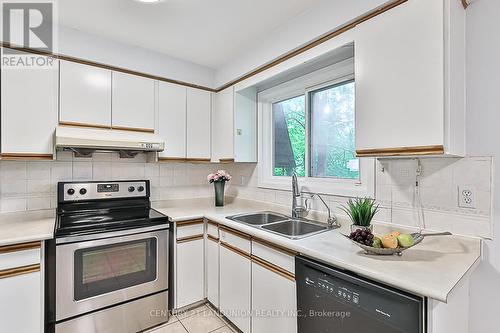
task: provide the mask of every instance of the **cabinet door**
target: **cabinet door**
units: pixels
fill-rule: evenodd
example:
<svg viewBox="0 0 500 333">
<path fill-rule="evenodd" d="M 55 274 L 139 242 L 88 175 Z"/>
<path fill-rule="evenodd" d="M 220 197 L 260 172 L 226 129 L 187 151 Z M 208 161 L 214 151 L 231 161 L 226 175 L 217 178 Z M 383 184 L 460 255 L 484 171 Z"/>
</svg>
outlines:
<svg viewBox="0 0 500 333">
<path fill-rule="evenodd" d="M 0 278 L 0 314 L 1 332 L 7 332 L 32 333 L 41 332 L 41 294 L 41 275 L 39 271 L 31 273 L 4 278 Z"/>
<path fill-rule="evenodd" d="M 220 309 L 224 315 L 244 333 L 250 333 L 251 287 L 251 263 L 250 259 L 240 254 L 221 245 L 220 250 Z"/>
<path fill-rule="evenodd" d="M 409 1 L 363 23 L 356 28 L 355 48 L 356 112 L 356 149 L 359 150 L 444 145 L 444 83 L 443 2 L 432 0 Z"/>
<path fill-rule="evenodd" d="M 118 72 L 112 72 L 112 126 L 115 128 L 124 128 L 154 131 L 155 93 L 155 82 L 154 80 L 138 76 L 126 74 Z"/>
<path fill-rule="evenodd" d="M 2 154 L 53 155 L 53 134 L 58 122 L 58 105 L 57 101 L 58 83 L 58 61 L 54 59 L 54 67 L 50 69 L 8 69 L 2 68 L 1 73 L 1 150 Z"/>
<path fill-rule="evenodd" d="M 180 308 L 194 303 L 204 299 L 204 282 L 203 278 L 204 274 L 204 241 L 202 237 L 201 239 L 191 240 L 183 242 L 177 242 L 176 249 L 176 272 L 177 276 L 176 283 L 176 308 Z"/>
<path fill-rule="evenodd" d="M 282 332 L 293 333 L 297 332 L 297 322 L 295 314 L 297 309 L 296 298 L 296 286 L 295 281 L 290 278 L 275 272 L 256 263 L 252 263 L 252 307 L 253 313 L 261 314 L 272 313 L 278 313 L 278 316 L 271 316 L 259 315 L 252 317 L 252 333 L 275 332 Z"/>
<path fill-rule="evenodd" d="M 212 113 L 212 161 L 217 162 L 220 160 L 234 159 L 234 87 L 229 87 L 222 91 L 214 94 L 214 109 Z"/>
<path fill-rule="evenodd" d="M 219 308 L 219 246 L 218 241 L 211 238 L 207 238 L 206 245 L 206 268 L 207 290 L 207 299 L 217 308 Z"/>
<path fill-rule="evenodd" d="M 170 158 L 186 158 L 186 87 L 174 84 L 163 82 L 159 82 L 158 87 L 158 133 L 165 141 L 165 150 L 159 154 L 159 157 Z"/>
<path fill-rule="evenodd" d="M 111 71 L 106 69 L 65 61 L 60 61 L 60 122 L 65 123 L 74 123 L 105 127 L 111 127 Z"/>
<path fill-rule="evenodd" d="M 211 146 L 210 128 L 211 126 L 210 120 L 211 108 L 211 93 L 203 90 L 188 88 L 187 91 L 187 158 L 196 159 L 210 160 L 211 156 L 210 150 Z"/>
</svg>

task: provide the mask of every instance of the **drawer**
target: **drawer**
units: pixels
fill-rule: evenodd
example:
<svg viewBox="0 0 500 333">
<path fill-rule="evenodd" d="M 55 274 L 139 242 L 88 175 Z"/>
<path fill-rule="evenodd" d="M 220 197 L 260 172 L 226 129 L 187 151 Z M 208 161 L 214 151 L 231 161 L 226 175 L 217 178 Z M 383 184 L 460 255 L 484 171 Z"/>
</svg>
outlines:
<svg viewBox="0 0 500 333">
<path fill-rule="evenodd" d="M 34 243 L 24 244 L 0 247 L 0 270 L 4 270 L 37 264 L 40 264 L 41 259 L 40 242 Z"/>
<path fill-rule="evenodd" d="M 250 236 L 235 230 L 233 230 L 222 226 L 219 228 L 220 234 L 220 241 L 225 243 L 242 251 L 249 254 L 251 253 L 251 238 Z"/>
<path fill-rule="evenodd" d="M 217 223 L 209 221 L 207 223 L 207 234 L 213 237 L 218 239 L 219 237 L 219 228 Z"/>
<path fill-rule="evenodd" d="M 176 235 L 176 239 L 180 239 L 182 238 L 195 236 L 204 234 L 204 224 L 202 219 L 198 220 L 188 221 L 177 222 L 176 227 L 177 225 Z"/>
<path fill-rule="evenodd" d="M 293 274 L 295 273 L 295 254 L 293 251 L 280 248 L 274 245 L 266 243 L 265 241 L 257 240 L 252 240 L 252 256 L 255 256 L 281 268 Z"/>
</svg>

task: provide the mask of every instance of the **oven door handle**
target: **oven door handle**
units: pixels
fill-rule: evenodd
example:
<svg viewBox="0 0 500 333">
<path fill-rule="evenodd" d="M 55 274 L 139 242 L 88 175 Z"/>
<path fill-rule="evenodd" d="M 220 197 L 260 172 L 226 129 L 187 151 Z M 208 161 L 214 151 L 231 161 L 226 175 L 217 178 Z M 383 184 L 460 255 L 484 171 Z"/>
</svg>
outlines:
<svg viewBox="0 0 500 333">
<path fill-rule="evenodd" d="M 162 224 L 149 227 L 140 228 L 123 230 L 115 231 L 100 233 L 96 233 L 84 235 L 76 236 L 70 236 L 66 237 L 56 238 L 56 244 L 58 245 L 62 244 L 79 242 L 92 241 L 102 239 L 118 237 L 122 236 L 126 236 L 161 230 L 169 230 L 169 224 Z"/>
</svg>

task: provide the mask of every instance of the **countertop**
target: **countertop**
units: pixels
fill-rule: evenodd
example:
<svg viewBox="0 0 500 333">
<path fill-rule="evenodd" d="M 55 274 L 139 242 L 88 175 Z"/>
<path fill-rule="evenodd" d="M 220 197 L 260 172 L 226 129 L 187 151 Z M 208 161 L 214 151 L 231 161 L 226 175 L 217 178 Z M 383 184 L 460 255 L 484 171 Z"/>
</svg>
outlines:
<svg viewBox="0 0 500 333">
<path fill-rule="evenodd" d="M 173 222 L 205 217 L 221 224 L 292 250 L 301 254 L 340 268 L 346 269 L 366 277 L 421 296 L 425 296 L 439 301 L 446 302 L 454 287 L 479 264 L 481 255 L 481 240 L 476 238 L 452 236 L 429 237 L 411 249 L 404 252 L 403 256 L 379 256 L 367 255 L 358 247 L 341 234 L 347 232 L 348 221 L 341 221 L 343 228 L 329 231 L 298 240 L 293 240 L 224 218 L 233 214 L 266 210 L 271 210 L 284 213 L 290 213 L 286 207 L 272 205 L 244 200 L 236 200 L 218 208 L 214 207 L 212 202 L 204 199 L 197 200 L 177 200 L 173 202 L 158 203 L 154 208 L 169 216 Z M 388 231 L 387 227 L 376 225 L 374 230 L 376 234 Z"/>
<path fill-rule="evenodd" d="M 40 241 L 52 238 L 53 236 L 55 221 L 55 210 L 41 210 L 39 211 L 21 212 L 0 214 L 0 246 L 23 243 L 35 241 Z"/>
</svg>

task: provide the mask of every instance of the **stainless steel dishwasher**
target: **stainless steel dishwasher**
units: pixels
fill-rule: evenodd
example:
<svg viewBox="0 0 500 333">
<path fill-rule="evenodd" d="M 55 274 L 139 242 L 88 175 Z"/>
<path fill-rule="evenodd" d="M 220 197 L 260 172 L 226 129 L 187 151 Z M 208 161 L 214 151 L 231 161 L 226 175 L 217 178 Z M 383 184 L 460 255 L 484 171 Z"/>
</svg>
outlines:
<svg viewBox="0 0 500 333">
<path fill-rule="evenodd" d="M 426 325 L 426 299 L 386 286 L 365 279 L 348 272 L 331 267 L 303 257 L 296 257 L 296 270 L 298 317 L 298 333 L 324 333 L 328 332 L 343 333 L 361 332 L 366 333 L 424 333 Z"/>
</svg>

